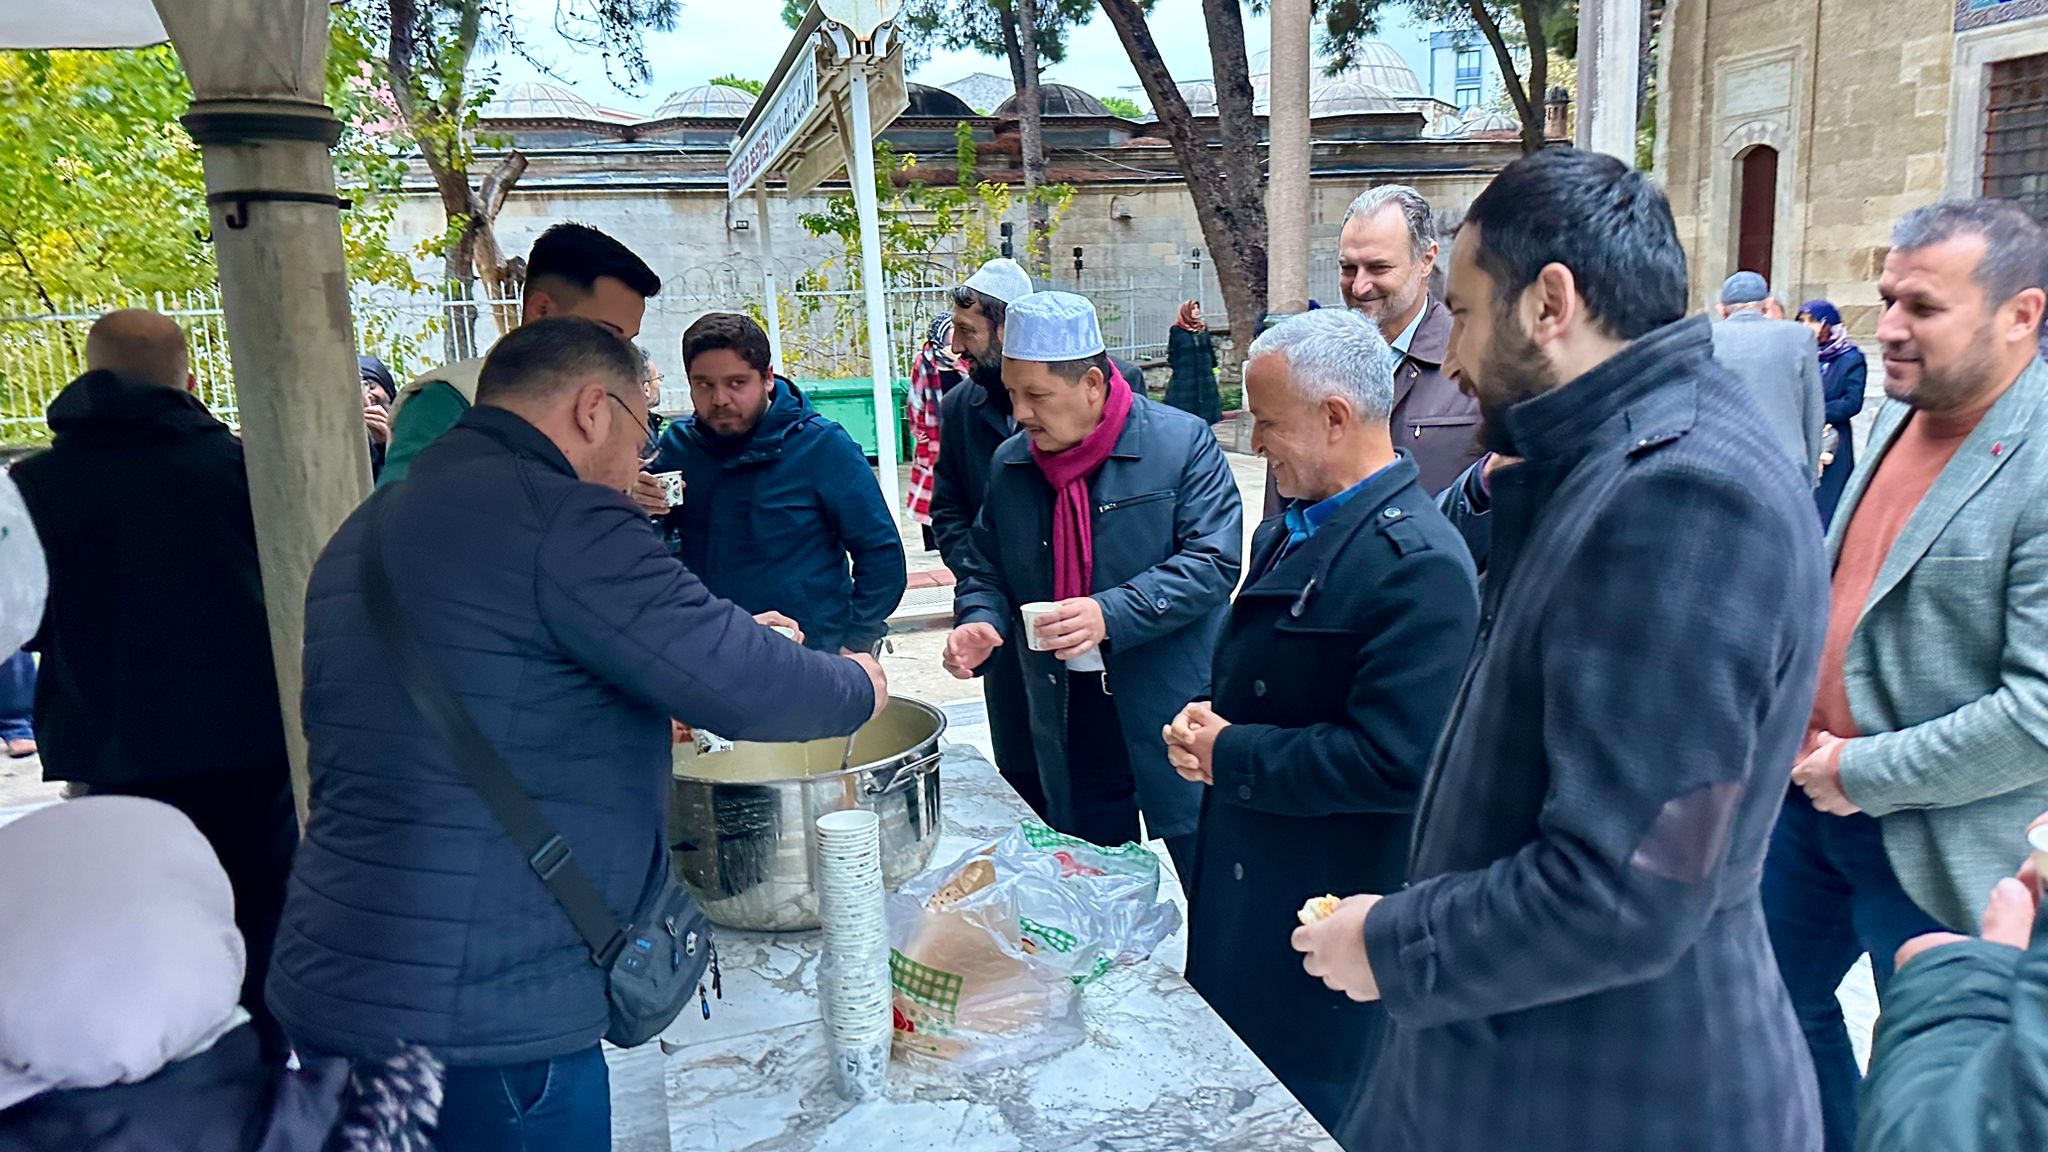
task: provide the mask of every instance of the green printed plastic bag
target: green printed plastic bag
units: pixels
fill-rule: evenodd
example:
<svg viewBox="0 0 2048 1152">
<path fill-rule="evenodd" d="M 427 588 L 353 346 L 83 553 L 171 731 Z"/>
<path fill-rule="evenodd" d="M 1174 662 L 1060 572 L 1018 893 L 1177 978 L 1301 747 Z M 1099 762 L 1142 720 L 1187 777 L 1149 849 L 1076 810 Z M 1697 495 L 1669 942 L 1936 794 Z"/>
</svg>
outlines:
<svg viewBox="0 0 2048 1152">
<path fill-rule="evenodd" d="M 889 899 L 896 1038 L 900 1049 L 972 1070 L 1018 1065 L 1074 1046 L 1085 1036 L 1078 1007 L 1081 988 L 1114 965 L 1140 962 L 1180 926 L 1178 908 L 1158 899 L 1160 869 L 1155 855 L 1137 844 L 1106 848 L 1053 831 L 1041 823 L 1028 823 L 948 864 L 915 877 Z"/>
</svg>

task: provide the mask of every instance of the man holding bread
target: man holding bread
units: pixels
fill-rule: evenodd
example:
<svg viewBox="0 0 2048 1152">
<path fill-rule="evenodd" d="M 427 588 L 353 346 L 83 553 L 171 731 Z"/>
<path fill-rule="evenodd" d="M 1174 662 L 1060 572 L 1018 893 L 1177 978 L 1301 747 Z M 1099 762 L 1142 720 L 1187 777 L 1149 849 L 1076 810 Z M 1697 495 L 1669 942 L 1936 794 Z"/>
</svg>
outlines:
<svg viewBox="0 0 2048 1152">
<path fill-rule="evenodd" d="M 1157 735 L 1186 702 L 1207 692 L 1209 660 L 1241 568 L 1242 504 L 1228 464 L 1207 424 L 1136 393 L 1108 359 L 1093 305 L 1077 294 L 1046 292 L 1020 297 L 1007 308 L 1003 377 L 1020 431 L 996 450 L 984 503 L 962 561 L 944 664 L 956 677 L 967 678 L 1001 647 L 1012 644 L 1022 658 L 1032 733 L 1051 826 L 1071 835 L 1112 847 L 1138 837 L 1141 810 L 1151 836 L 1163 838 L 1181 876 L 1189 874 L 1201 789 L 1173 772 Z"/>
<path fill-rule="evenodd" d="M 1245 395 L 1254 418 L 1253 447 L 1272 464 L 1272 481 L 1289 503 L 1254 536 L 1250 573 L 1231 610 L 1213 661 L 1213 699 L 1189 703 L 1164 733 L 1169 759 L 1183 778 L 1204 785 L 1195 874 L 1190 878 L 1189 981 L 1321 1123 L 1335 1131 L 1360 1070 L 1371 1059 L 1384 1018 L 1383 1008 L 1338 996 L 1304 971 L 1287 938 L 1299 906 L 1326 893 L 1385 892 L 1400 887 L 1423 777 L 1473 642 L 1478 610 L 1475 573 L 1462 539 L 1436 508 L 1409 453 L 1395 450 L 1390 429 L 1397 357 L 1374 324 L 1347 310 L 1328 309 L 1284 320 L 1250 346 Z"/>
</svg>

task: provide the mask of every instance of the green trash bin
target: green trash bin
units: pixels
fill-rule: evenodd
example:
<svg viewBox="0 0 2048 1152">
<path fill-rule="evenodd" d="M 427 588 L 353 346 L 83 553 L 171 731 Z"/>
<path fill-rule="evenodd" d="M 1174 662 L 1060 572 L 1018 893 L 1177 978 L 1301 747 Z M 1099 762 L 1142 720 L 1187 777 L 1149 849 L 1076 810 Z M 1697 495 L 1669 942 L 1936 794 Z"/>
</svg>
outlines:
<svg viewBox="0 0 2048 1152">
<path fill-rule="evenodd" d="M 877 458 L 877 448 L 872 378 L 863 377 L 855 379 L 840 379 L 797 381 L 797 386 L 809 399 L 819 414 L 842 425 L 870 460 Z M 908 380 L 900 378 L 894 382 L 893 395 L 898 463 L 906 462 L 911 458 L 912 440 L 907 419 Z"/>
</svg>

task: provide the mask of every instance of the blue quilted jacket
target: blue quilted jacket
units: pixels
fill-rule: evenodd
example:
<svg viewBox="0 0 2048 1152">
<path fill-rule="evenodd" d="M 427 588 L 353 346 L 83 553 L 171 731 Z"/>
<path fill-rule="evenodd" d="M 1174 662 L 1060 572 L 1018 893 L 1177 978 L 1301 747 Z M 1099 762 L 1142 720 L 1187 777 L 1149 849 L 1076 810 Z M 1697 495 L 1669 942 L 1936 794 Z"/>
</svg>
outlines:
<svg viewBox="0 0 2048 1152">
<path fill-rule="evenodd" d="M 405 602 L 407 622 L 454 684 L 467 710 L 623 920 L 665 875 L 664 822 L 670 786 L 669 717 L 737 739 L 811 739 L 847 734 L 867 719 L 874 699 L 866 676 L 853 662 L 790 645 L 711 593 L 665 549 L 649 522 L 621 494 L 579 481 L 550 440 L 510 411 L 479 406 L 419 457 L 406 484 L 385 490 L 384 558 Z M 364 513 L 345 522 L 316 564 L 308 589 L 303 717 L 310 748 L 310 822 L 297 857 L 266 991 L 294 1043 L 326 1055 L 384 1054 L 401 1040 L 427 1046 L 452 1064 L 503 1064 L 553 1057 L 594 1045 L 607 1025 L 602 978 L 577 933 L 411 704 L 367 618 L 358 573 Z"/>
</svg>

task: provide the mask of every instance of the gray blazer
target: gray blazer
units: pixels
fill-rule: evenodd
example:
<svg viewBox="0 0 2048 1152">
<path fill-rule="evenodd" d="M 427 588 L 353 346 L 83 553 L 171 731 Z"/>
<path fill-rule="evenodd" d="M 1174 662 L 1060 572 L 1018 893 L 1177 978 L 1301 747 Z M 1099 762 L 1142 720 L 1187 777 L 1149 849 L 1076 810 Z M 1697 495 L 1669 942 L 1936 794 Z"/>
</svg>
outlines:
<svg viewBox="0 0 2048 1152">
<path fill-rule="evenodd" d="M 2026 854 L 2024 827 L 2048 807 L 2048 368 L 2038 359 L 1991 409 L 1938 477 L 1889 552 L 1848 646 L 1844 670 L 1852 717 L 1864 737 L 1846 745 L 1840 766 L 1848 797 L 1882 822 L 1887 854 L 1907 891 L 1921 907 L 1956 931 L 1972 932 L 1996 880 L 2013 873 Z M 1844 533 L 1910 410 L 1889 400 L 1879 410 L 1867 455 L 1858 463 L 1828 537 L 1831 559 L 1838 557 Z"/>
<path fill-rule="evenodd" d="M 1776 437 L 1796 459 L 1803 462 L 1811 486 L 1818 484 L 1822 431 L 1826 424 L 1825 401 L 1815 337 L 1804 325 L 1790 321 L 1772 320 L 1750 310 L 1737 313 L 1713 325 L 1714 360 L 1746 384 Z"/>
</svg>

